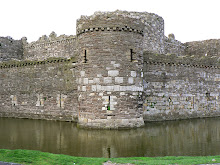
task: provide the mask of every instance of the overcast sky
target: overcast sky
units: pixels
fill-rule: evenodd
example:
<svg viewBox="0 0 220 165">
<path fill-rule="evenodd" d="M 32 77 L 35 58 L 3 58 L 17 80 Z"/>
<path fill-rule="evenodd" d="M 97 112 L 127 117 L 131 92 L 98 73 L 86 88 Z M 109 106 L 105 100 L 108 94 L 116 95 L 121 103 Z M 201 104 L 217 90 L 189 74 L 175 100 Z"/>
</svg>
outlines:
<svg viewBox="0 0 220 165">
<path fill-rule="evenodd" d="M 176 39 L 182 42 L 210 39 L 216 39 L 220 38 L 220 0 L 0 0 L 0 36 L 10 36 L 15 39 L 19 39 L 24 36 L 28 37 L 28 42 L 34 41 L 44 34 L 49 35 L 53 30 L 59 35 L 63 34 L 70 35 L 75 35 L 76 21 L 82 15 L 91 15 L 96 11 L 114 11 L 118 9 L 121 10 L 156 13 L 164 18 L 165 22 L 165 33 L 166 37 L 169 33 L 174 33 Z"/>
</svg>

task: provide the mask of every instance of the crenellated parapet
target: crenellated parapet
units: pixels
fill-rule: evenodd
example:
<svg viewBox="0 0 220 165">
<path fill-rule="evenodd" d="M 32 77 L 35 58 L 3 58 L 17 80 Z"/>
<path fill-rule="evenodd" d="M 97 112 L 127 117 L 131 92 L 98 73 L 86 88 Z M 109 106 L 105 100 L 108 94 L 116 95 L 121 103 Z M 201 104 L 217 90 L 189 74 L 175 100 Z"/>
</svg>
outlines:
<svg viewBox="0 0 220 165">
<path fill-rule="evenodd" d="M 39 38 L 37 41 L 32 41 L 34 42 L 28 43 L 26 41 L 25 47 L 28 48 L 26 47 L 31 48 L 40 47 L 46 45 L 51 45 L 59 43 L 63 43 L 67 42 L 67 43 L 75 40 L 75 36 L 71 35 L 70 36 L 64 35 L 57 36 L 55 32 L 51 32 L 51 34 L 49 36 L 45 35 L 44 35 L 40 37 Z"/>
<path fill-rule="evenodd" d="M 135 14 L 135 12 L 131 12 L 119 11 L 118 10 L 114 12 L 96 12 L 91 16 L 81 16 L 81 18 L 77 20 L 77 34 L 84 33 L 82 32 L 96 31 L 100 31 L 98 30 L 105 31 L 103 30 L 112 31 L 121 31 L 132 32 L 143 33 L 143 28 L 144 28 L 143 24 L 138 23 L 140 22 L 144 22 L 144 20 L 139 16 L 138 18 L 138 14 Z"/>
<path fill-rule="evenodd" d="M 75 56 L 76 52 L 76 37 L 72 35 L 69 36 L 65 35 L 61 35 L 57 37 L 56 33 L 54 32 L 53 32 L 48 36 L 44 35 L 37 40 L 37 41 L 29 43 L 25 42 L 25 38 L 23 38 L 24 50 L 24 59 L 29 60 L 44 60 L 51 57 L 62 57 L 69 58 Z"/>
</svg>

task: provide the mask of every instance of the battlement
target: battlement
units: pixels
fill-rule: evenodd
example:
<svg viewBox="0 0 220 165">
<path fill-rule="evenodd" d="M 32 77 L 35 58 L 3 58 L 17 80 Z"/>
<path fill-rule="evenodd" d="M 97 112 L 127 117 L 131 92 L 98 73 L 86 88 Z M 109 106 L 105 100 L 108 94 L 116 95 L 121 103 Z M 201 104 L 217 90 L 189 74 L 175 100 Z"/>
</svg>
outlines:
<svg viewBox="0 0 220 165">
<path fill-rule="evenodd" d="M 96 31 L 109 31 L 132 32 L 139 33 L 144 36 L 143 41 L 143 46 L 142 46 L 144 51 L 150 51 L 156 53 L 165 53 L 165 46 L 166 48 L 164 41 L 165 36 L 164 35 L 164 19 L 156 14 L 145 12 L 130 12 L 117 10 L 113 12 L 95 12 L 93 15 L 89 16 L 81 16 L 81 18 L 77 20 L 77 35 L 87 32 Z"/>
<path fill-rule="evenodd" d="M 70 58 L 76 55 L 76 37 L 72 35 L 68 36 L 67 35 L 63 35 L 57 36 L 55 32 L 53 32 L 48 36 L 44 35 L 34 42 L 28 43 L 26 38 L 22 38 L 22 41 L 24 45 L 24 59 L 29 60 L 44 60 L 51 57 L 61 57 Z"/>
<path fill-rule="evenodd" d="M 109 12 L 104 12 L 98 11 L 93 14 L 94 15 L 88 16 L 82 15 L 80 19 L 76 20 L 82 20 L 86 21 L 87 20 L 102 19 L 107 17 L 110 18 L 117 18 L 121 16 L 125 18 L 129 18 L 142 20 L 142 22 L 145 21 L 151 22 L 155 20 L 155 19 L 163 21 L 163 18 L 160 16 L 154 13 L 144 12 L 125 11 L 119 10 L 115 10 L 117 11 Z"/>
<path fill-rule="evenodd" d="M 144 24 L 144 20 L 141 20 L 141 18 L 136 16 L 136 17 L 129 12 L 117 11 L 113 12 L 95 12 L 94 15 L 90 16 L 81 16 L 81 18 L 77 20 L 77 35 L 88 32 L 101 31 L 112 31 L 127 32 L 131 32 L 138 33 L 142 35 L 143 35 Z"/>
<path fill-rule="evenodd" d="M 24 44 L 25 48 L 32 48 L 41 47 L 47 45 L 47 46 L 50 45 L 62 43 L 68 43 L 74 41 L 75 41 L 76 37 L 72 35 L 68 36 L 67 35 L 63 35 L 57 36 L 55 32 L 51 32 L 50 36 L 44 35 L 41 37 L 36 41 L 34 41 L 30 43 L 28 43 L 26 37 L 22 38 L 22 40 Z"/>
<path fill-rule="evenodd" d="M 144 27 L 143 23 L 155 23 L 155 20 L 163 21 L 162 17 L 159 17 L 158 15 L 150 13 L 144 12 L 130 12 L 117 10 L 113 12 L 95 12 L 93 15 L 89 16 L 81 16 L 81 18 L 77 20 L 77 33 L 81 33 L 82 30 L 93 28 L 102 28 L 107 27 L 111 28 L 116 27 L 122 28 L 127 27 L 128 31 L 132 31 L 132 29 L 136 29 L 138 31 L 142 31 Z"/>
</svg>

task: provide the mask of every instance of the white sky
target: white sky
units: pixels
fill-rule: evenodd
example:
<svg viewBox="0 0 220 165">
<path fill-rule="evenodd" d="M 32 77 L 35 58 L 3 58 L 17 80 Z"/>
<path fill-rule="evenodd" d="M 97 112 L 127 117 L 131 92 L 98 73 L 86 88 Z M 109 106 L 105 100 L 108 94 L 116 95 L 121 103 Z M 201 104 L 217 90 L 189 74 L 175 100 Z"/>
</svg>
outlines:
<svg viewBox="0 0 220 165">
<path fill-rule="evenodd" d="M 28 42 L 34 41 L 44 34 L 49 35 L 53 30 L 59 35 L 63 34 L 70 35 L 75 35 L 76 19 L 80 18 L 80 15 L 91 15 L 96 11 L 109 11 L 122 10 L 143 12 L 144 11 L 157 14 L 163 17 L 165 21 L 165 34 L 166 36 L 171 33 L 175 34 L 176 39 L 182 42 L 210 39 L 220 38 L 220 0 L 0 0 L 0 36 L 10 36 L 15 39 L 19 39 L 25 36 L 28 38 Z"/>
</svg>

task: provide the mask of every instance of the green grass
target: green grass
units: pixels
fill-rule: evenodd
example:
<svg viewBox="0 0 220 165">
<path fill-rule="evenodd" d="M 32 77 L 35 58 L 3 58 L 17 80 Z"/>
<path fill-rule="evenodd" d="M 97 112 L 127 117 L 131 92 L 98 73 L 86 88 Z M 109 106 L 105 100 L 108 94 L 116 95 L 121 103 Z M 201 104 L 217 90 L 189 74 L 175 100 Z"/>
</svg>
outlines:
<svg viewBox="0 0 220 165">
<path fill-rule="evenodd" d="M 10 162 L 23 164 L 44 165 L 70 165 L 77 164 L 100 165 L 105 162 L 110 161 L 114 163 L 122 163 L 143 164 L 154 164 L 152 165 L 161 164 L 199 164 L 216 163 L 220 163 L 220 156 L 189 157 L 181 156 L 177 157 L 173 156 L 165 157 L 139 157 L 117 158 L 97 158 L 79 157 L 67 156 L 69 155 L 53 154 L 44 152 L 28 150 L 12 150 L 0 149 L 0 161 Z M 216 161 L 211 161 L 214 159 Z"/>
</svg>

